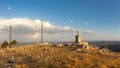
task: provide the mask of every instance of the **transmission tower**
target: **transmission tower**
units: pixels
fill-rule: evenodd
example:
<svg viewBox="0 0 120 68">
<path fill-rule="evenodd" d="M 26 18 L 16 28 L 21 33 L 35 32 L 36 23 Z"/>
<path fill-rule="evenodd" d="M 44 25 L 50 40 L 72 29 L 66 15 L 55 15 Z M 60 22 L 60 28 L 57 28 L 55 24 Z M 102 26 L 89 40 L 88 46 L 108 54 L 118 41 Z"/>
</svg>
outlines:
<svg viewBox="0 0 120 68">
<path fill-rule="evenodd" d="M 9 48 L 11 48 L 11 44 L 12 32 L 12 26 L 10 24 L 9 29 Z"/>
<path fill-rule="evenodd" d="M 43 43 L 43 22 L 41 22 L 41 43 Z"/>
</svg>

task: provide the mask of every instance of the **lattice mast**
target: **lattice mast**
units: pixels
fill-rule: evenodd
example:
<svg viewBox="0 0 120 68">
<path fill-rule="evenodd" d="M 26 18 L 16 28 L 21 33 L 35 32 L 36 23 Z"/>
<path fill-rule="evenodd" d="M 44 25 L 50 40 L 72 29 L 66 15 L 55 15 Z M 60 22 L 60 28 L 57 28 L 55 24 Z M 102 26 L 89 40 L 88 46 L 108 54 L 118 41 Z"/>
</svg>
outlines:
<svg viewBox="0 0 120 68">
<path fill-rule="evenodd" d="M 12 26 L 10 24 L 9 29 L 9 48 L 11 48 L 11 44 L 12 36 Z"/>
<path fill-rule="evenodd" d="M 43 22 L 41 22 L 41 43 L 45 42 L 44 41 L 43 36 Z"/>
</svg>

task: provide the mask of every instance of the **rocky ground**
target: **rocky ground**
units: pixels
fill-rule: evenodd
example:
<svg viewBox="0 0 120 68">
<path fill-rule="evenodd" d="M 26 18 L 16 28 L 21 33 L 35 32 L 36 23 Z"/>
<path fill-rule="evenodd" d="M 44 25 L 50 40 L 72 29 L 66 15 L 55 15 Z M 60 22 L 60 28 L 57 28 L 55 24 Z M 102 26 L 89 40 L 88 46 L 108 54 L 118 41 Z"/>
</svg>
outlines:
<svg viewBox="0 0 120 68">
<path fill-rule="evenodd" d="M 111 52 L 103 53 L 98 53 L 100 52 L 96 49 L 90 50 L 79 50 L 79 46 L 54 46 L 44 45 L 37 44 L 33 45 L 29 45 L 23 46 L 12 48 L 4 49 L 0 49 L 0 68 L 4 68 L 8 67 L 4 64 L 6 64 L 6 62 L 10 61 L 14 61 L 14 68 L 120 68 L 120 54 L 118 53 Z"/>
</svg>

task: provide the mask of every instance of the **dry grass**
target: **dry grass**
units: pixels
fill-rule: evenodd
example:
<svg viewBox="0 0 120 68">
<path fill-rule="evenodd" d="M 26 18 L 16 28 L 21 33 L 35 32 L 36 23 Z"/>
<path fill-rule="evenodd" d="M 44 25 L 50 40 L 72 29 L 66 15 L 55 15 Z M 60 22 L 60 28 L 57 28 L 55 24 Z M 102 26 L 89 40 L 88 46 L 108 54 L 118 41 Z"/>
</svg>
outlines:
<svg viewBox="0 0 120 68">
<path fill-rule="evenodd" d="M 47 46 L 42 46 L 35 44 L 36 45 L 31 45 L 18 47 L 14 48 L 6 49 L 0 49 L 0 68 L 5 68 L 5 62 L 9 60 L 9 58 L 15 53 L 12 51 L 16 51 L 15 57 L 16 55 L 16 61 L 14 67 L 17 68 L 120 68 L 120 54 L 114 53 L 101 54 L 96 51 L 97 50 L 87 52 L 87 51 L 78 52 L 74 50 L 78 48 L 78 47 L 63 46 L 63 47 Z"/>
</svg>

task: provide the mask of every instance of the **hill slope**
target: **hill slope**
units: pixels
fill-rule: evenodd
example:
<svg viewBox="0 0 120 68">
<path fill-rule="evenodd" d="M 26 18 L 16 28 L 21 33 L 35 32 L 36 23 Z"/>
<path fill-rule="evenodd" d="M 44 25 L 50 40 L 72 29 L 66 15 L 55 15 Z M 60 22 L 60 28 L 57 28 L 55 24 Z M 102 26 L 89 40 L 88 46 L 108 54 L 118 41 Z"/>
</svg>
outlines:
<svg viewBox="0 0 120 68">
<path fill-rule="evenodd" d="M 36 44 L 34 45 L 20 46 L 20 47 L 5 49 L 0 49 L 0 68 L 5 68 L 5 62 L 6 62 L 11 59 L 9 58 L 12 56 L 16 57 L 15 58 L 15 65 L 14 63 L 15 68 L 120 68 L 120 54 L 116 53 L 111 53 L 101 54 L 97 52 L 89 51 L 74 51 L 79 47 L 64 46 L 60 47 L 50 46 L 43 46 Z"/>
</svg>

